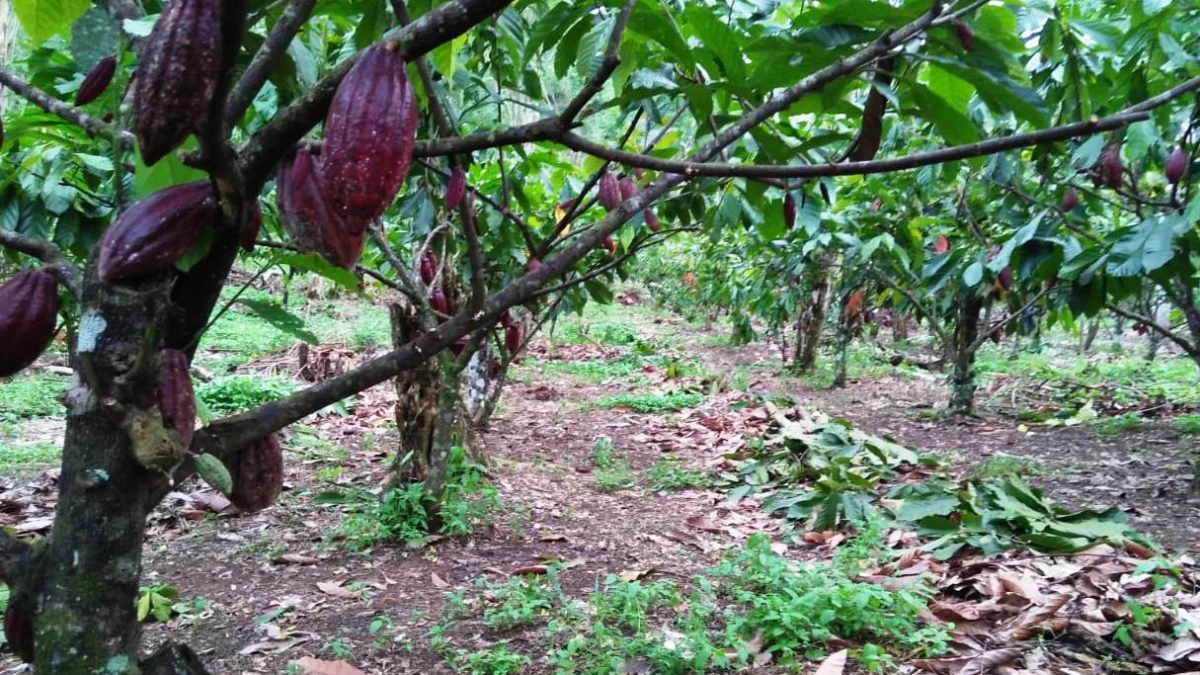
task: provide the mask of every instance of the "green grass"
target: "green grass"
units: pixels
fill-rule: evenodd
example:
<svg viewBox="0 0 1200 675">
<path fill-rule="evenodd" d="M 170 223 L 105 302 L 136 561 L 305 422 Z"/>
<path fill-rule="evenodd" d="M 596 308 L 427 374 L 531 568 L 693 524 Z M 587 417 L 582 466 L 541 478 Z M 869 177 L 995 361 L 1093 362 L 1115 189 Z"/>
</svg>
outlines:
<svg viewBox="0 0 1200 675">
<path fill-rule="evenodd" d="M 1115 438 L 1123 433 L 1135 430 L 1143 426 L 1144 422 L 1142 417 L 1133 413 L 1129 413 L 1121 415 L 1096 419 L 1091 426 L 1094 432 L 1105 438 Z"/>
<path fill-rule="evenodd" d="M 235 375 L 218 378 L 199 387 L 195 394 L 213 416 L 240 412 L 291 394 L 295 387 L 290 381 L 281 378 L 258 375 Z"/>
<path fill-rule="evenodd" d="M 58 398 L 69 382 L 66 376 L 43 372 L 16 376 L 6 381 L 0 381 L 0 422 L 17 422 L 39 417 L 62 416 L 65 412 Z"/>
<path fill-rule="evenodd" d="M 779 672 L 809 672 L 805 662 L 820 659 L 847 642 L 858 645 L 851 653 L 858 666 L 875 673 L 894 671 L 897 658 L 930 657 L 947 651 L 949 636 L 943 624 L 924 625 L 920 619 L 932 594 L 919 580 L 898 590 L 855 580 L 855 576 L 886 550 L 876 530 L 873 541 L 848 541 L 835 562 L 799 564 L 771 551 L 769 538 L 757 534 L 720 564 L 684 583 L 675 579 L 647 580 L 609 575 L 582 598 L 565 593 L 558 578 L 569 572 L 551 567 L 543 578 L 477 582 L 474 589 L 448 594 L 446 617 L 429 631 L 430 645 L 458 673 L 514 673 L 538 659 L 559 675 L 603 675 L 630 671 L 679 674 L 748 671 L 757 654 L 746 651 L 747 641 L 756 640 Z M 520 628 L 523 640 L 509 641 L 512 630 Z"/>
<path fill-rule="evenodd" d="M 1045 474 L 1045 468 L 1037 462 L 1023 458 L 1008 456 L 993 456 L 972 468 L 969 478 L 972 480 L 983 481 L 1013 477 L 1037 476 Z"/>
<path fill-rule="evenodd" d="M 593 467 L 593 474 L 597 490 L 604 493 L 617 491 L 633 487 L 636 483 L 636 477 L 629 465 L 626 457 L 622 454 L 617 454 L 610 439 L 601 437 L 594 442 L 592 459 Z"/>
<path fill-rule="evenodd" d="M 701 489 L 707 487 L 711 482 L 709 476 L 704 473 L 685 468 L 677 458 L 669 455 L 661 455 L 649 471 L 649 478 L 651 489 L 657 492 L 667 492 L 691 489 Z"/>
<path fill-rule="evenodd" d="M 1190 413 L 1181 415 L 1175 419 L 1174 426 L 1180 433 L 1192 435 L 1196 434 L 1200 434 L 1200 414 L 1194 413 Z"/>
<path fill-rule="evenodd" d="M 639 394 L 627 393 L 617 394 L 601 398 L 593 403 L 592 407 L 601 409 L 610 408 L 628 408 L 634 412 L 641 413 L 659 413 L 676 411 L 695 406 L 701 403 L 704 399 L 703 395 L 691 392 L 671 392 L 664 394 Z"/>
<path fill-rule="evenodd" d="M 0 443 L 0 473 L 20 469 L 32 469 L 53 466 L 61 460 L 61 446 L 55 443 L 43 442 L 14 444 Z"/>
</svg>

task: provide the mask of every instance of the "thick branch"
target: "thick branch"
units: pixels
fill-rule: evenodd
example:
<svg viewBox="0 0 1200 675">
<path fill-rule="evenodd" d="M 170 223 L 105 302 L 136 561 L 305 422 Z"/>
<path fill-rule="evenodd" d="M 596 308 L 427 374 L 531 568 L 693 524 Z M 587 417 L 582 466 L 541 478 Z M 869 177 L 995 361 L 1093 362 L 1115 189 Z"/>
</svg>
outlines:
<svg viewBox="0 0 1200 675">
<path fill-rule="evenodd" d="M 66 103 L 56 99 L 25 81 L 6 68 L 0 67 L 0 82 L 18 95 L 33 103 L 42 109 L 82 128 L 91 135 L 113 140 L 115 132 L 112 126 Z M 128 149 L 133 147 L 134 138 L 130 132 L 120 132 L 119 136 L 123 146 Z"/>
<path fill-rule="evenodd" d="M 279 59 L 286 51 L 295 36 L 307 21 L 316 0 L 292 0 L 284 12 L 272 27 L 267 37 L 231 93 L 225 107 L 224 118 L 227 125 L 235 126 L 241 118 L 268 79 Z"/>
<path fill-rule="evenodd" d="M 12 231 L 0 229 L 0 246 L 4 246 L 41 260 L 49 265 L 54 266 L 58 277 L 70 290 L 77 299 L 81 296 L 82 272 L 52 243 L 43 239 L 26 236 Z"/>
<path fill-rule="evenodd" d="M 304 95 L 256 133 L 242 152 L 241 166 L 250 192 L 257 191 L 280 156 L 294 145 L 324 117 L 338 85 L 360 56 L 361 52 L 340 64 L 317 83 Z M 410 25 L 388 33 L 383 40 L 397 40 L 400 44 L 400 53 L 410 61 L 464 33 L 472 27 L 511 3 L 512 0 L 452 0 L 425 14 Z"/>
</svg>

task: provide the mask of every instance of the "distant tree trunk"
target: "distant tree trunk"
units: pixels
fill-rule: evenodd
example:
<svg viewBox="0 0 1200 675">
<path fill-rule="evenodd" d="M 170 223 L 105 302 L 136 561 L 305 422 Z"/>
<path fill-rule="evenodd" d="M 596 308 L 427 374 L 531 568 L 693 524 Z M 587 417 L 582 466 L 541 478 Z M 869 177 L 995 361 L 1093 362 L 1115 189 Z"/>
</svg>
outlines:
<svg viewBox="0 0 1200 675">
<path fill-rule="evenodd" d="M 1099 331 L 1100 325 L 1099 316 L 1090 320 L 1085 330 L 1081 335 L 1080 348 L 1080 354 L 1087 354 L 1090 350 Z"/>
<path fill-rule="evenodd" d="M 1009 360 L 1015 360 L 1019 359 L 1022 339 L 1022 334 L 1018 332 L 1013 338 L 1009 356 Z"/>
<path fill-rule="evenodd" d="M 893 312 L 893 343 L 907 342 L 910 336 L 910 323 L 911 319 L 908 313 L 899 313 Z"/>
<path fill-rule="evenodd" d="M 1159 348 L 1160 349 L 1163 339 L 1161 333 L 1155 330 L 1150 330 L 1148 336 L 1147 350 L 1145 356 L 1146 361 L 1152 362 L 1156 359 Z"/>
<path fill-rule="evenodd" d="M 845 388 L 847 376 L 847 355 L 848 347 L 852 339 L 851 321 L 854 320 L 848 315 L 846 302 L 850 294 L 844 294 L 841 301 L 839 315 L 837 323 L 835 364 L 832 387 L 837 388 Z"/>
<path fill-rule="evenodd" d="M 973 295 L 959 300 L 954 339 L 953 367 L 951 377 L 951 394 L 948 410 L 953 415 L 972 415 L 974 411 L 973 406 L 974 394 L 977 388 L 974 368 L 977 346 L 979 315 L 982 308 L 982 300 Z"/>
<path fill-rule="evenodd" d="M 797 358 L 793 365 L 794 370 L 797 374 L 810 372 L 814 368 L 818 353 L 821 335 L 825 322 L 830 290 L 829 265 L 829 256 L 823 255 L 810 267 L 809 276 L 811 280 L 812 301 L 802 313 L 798 329 Z"/>
</svg>

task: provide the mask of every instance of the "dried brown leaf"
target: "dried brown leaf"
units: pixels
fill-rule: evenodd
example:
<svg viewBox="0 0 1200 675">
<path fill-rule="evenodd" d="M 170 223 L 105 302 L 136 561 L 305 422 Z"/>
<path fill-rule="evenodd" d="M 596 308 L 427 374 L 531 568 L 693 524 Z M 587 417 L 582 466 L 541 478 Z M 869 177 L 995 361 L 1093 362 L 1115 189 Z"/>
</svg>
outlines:
<svg viewBox="0 0 1200 675">
<path fill-rule="evenodd" d="M 290 663 L 299 667 L 302 675 L 366 675 L 366 673 L 342 660 L 334 661 L 327 661 L 308 657 L 304 657 Z"/>
<path fill-rule="evenodd" d="M 842 675 L 847 662 L 848 650 L 844 649 L 834 653 L 827 657 L 812 675 Z"/>
<path fill-rule="evenodd" d="M 343 588 L 340 584 L 331 582 L 317 582 L 317 588 L 323 593 L 333 597 L 356 600 L 361 599 L 360 595 L 352 591 Z"/>
</svg>

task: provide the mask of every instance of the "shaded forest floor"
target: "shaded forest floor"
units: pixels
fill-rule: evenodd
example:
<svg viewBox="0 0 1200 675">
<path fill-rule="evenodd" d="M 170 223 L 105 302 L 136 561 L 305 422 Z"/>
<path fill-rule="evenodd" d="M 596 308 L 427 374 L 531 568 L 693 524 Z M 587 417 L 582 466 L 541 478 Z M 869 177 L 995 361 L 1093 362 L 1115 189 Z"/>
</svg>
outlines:
<svg viewBox="0 0 1200 675">
<path fill-rule="evenodd" d="M 853 354 L 849 386 L 835 391 L 820 385 L 827 372 L 800 379 L 781 373 L 778 345 L 730 346 L 725 332 L 655 311 L 624 295 L 626 302 L 563 323 L 517 366 L 492 424 L 479 438 L 488 456 L 489 508 L 472 512 L 474 530 L 466 536 L 435 536 L 418 547 L 380 539 L 371 494 L 385 482 L 395 442 L 391 386 L 382 386 L 287 433 L 287 488 L 276 506 L 248 517 L 230 514 L 222 498 L 199 484 L 182 485 L 153 516 L 146 558 L 146 599 L 167 621 L 147 620 L 148 643 L 171 637 L 193 645 L 217 673 L 335 672 L 336 661 L 369 673 L 665 673 L 711 649 L 705 670 L 718 670 L 722 659 L 746 662 L 734 671 L 813 672 L 822 660 L 849 648 L 848 672 L 1152 672 L 1185 672 L 1200 655 L 1200 638 L 1183 627 L 1188 612 L 1200 610 L 1188 558 L 1200 521 L 1192 485 L 1191 391 L 1159 406 L 1166 414 L 1068 415 L 1048 426 L 1043 412 L 1065 404 L 1069 376 L 1044 378 L 1026 368 L 986 378 L 979 418 L 949 421 L 936 413 L 946 394 L 938 376 L 886 366 L 886 354 L 865 348 Z M 1143 563 L 1147 550 L 1098 544 L 1081 555 L 1051 557 L 1013 551 L 993 560 L 965 553 L 949 561 L 935 559 L 912 533 L 882 525 L 811 532 L 803 522 L 771 517 L 754 498 L 731 502 L 714 480 L 763 435 L 782 396 L 903 444 L 919 447 L 944 462 L 948 478 L 1023 478 L 1071 509 L 1118 507 L 1180 567 Z M 29 461 L 9 464 L 1 495 L 4 523 L 30 535 L 46 531 L 51 514 L 55 475 L 41 471 L 62 428 L 55 415 L 10 415 L 4 449 Z M 297 371 L 296 349 L 285 347 L 240 361 L 218 343 L 200 365 L 285 384 Z M 839 629 L 842 613 L 876 621 L 853 606 L 814 619 L 821 588 L 800 597 L 759 584 L 764 577 L 794 588 L 809 582 L 795 561 L 813 564 L 820 586 L 837 587 L 839 601 L 881 609 L 891 624 Z M 379 316 L 354 324 L 376 338 L 348 335 L 309 354 L 334 371 L 381 349 Z M 1159 404 L 1107 391 L 1087 392 L 1087 410 L 1121 405 L 1136 411 Z M 210 400 L 234 409 L 252 393 L 229 384 Z M 16 381 L 0 389 L 0 400 L 26 384 Z M 724 578 L 729 588 L 710 592 L 704 586 Z M 899 483 L 922 473 L 903 470 Z M 909 618 L 902 606 L 920 600 Z M 1166 576 L 1179 583 L 1159 590 Z"/>
</svg>

